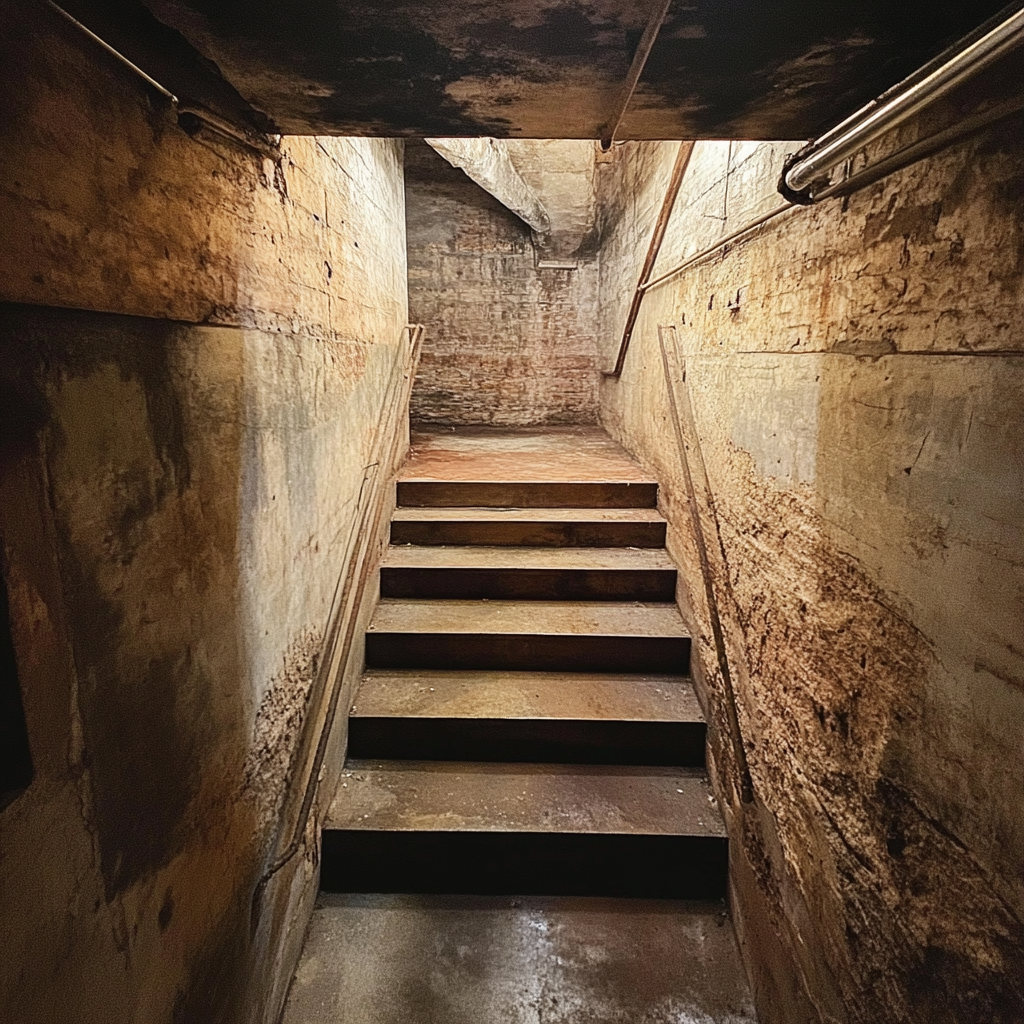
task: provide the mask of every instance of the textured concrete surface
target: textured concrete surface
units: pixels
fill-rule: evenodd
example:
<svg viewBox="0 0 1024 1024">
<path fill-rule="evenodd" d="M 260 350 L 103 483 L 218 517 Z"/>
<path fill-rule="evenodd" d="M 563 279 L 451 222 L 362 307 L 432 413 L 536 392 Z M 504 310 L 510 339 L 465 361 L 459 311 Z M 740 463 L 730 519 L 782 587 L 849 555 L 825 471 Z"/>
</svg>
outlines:
<svg viewBox="0 0 1024 1024">
<path fill-rule="evenodd" d="M 717 664 L 658 345 L 657 325 L 675 324 L 677 393 L 688 395 L 697 428 L 686 440 L 691 461 L 702 453 L 713 503 L 696 494 L 758 802 L 728 807 L 738 920 L 764 1021 L 1013 1023 L 1024 1018 L 1023 788 L 1024 648 L 1022 590 L 1024 479 L 1024 335 L 1021 330 L 1024 159 L 1018 122 L 946 151 L 849 198 L 794 213 L 648 293 L 622 380 L 604 384 L 602 422 L 658 476 L 672 555 L 681 567 L 681 600 L 696 632 L 722 793 L 730 793 L 732 776 Z M 702 143 L 697 146 L 658 265 L 665 269 L 779 202 L 773 187 L 787 145 Z M 642 164 L 620 169 L 631 196 L 608 220 L 607 253 L 641 252 L 661 194 L 673 148 L 626 147 L 616 155 L 640 154 Z M 622 318 L 603 334 L 604 361 L 611 359 Z M 879 151 L 912 141 L 920 127 L 911 125 Z M 628 286 L 621 280 L 605 311 L 619 310 Z"/>
<path fill-rule="evenodd" d="M 321 895 L 282 1024 L 587 1024 L 752 1024 L 756 1020 L 731 926 L 722 904 L 635 900 Z"/>
<path fill-rule="evenodd" d="M 614 675 L 528 672 L 409 670 L 403 672 L 378 670 L 365 673 L 352 707 L 352 716 L 480 717 L 661 721 L 703 721 L 703 717 L 689 681 L 677 676 Z"/>
<path fill-rule="evenodd" d="M 347 538 L 406 316 L 404 222 L 400 143 L 383 140 L 286 140 L 278 164 L 226 139 L 189 138 L 139 80 L 44 7 L 4 4 L 0 97 L 4 129 L 0 181 L 0 532 L 26 716 L 36 772 L 32 785 L 0 814 L 0 1018 L 13 1024 L 270 1020 L 277 1014 L 315 891 L 315 850 L 308 843 L 254 904 L 253 888 L 269 856 Z"/>
<path fill-rule="evenodd" d="M 325 823 L 325 828 L 445 831 L 558 832 L 723 836 L 724 830 L 703 768 L 420 761 L 370 761 L 348 761 Z"/>
<path fill-rule="evenodd" d="M 469 177 L 517 215 L 536 232 L 545 233 L 550 229 L 551 224 L 548 212 L 542 199 L 524 180 L 509 155 L 508 148 L 503 141 L 490 138 L 464 139 L 426 139 L 427 144 L 453 166 L 463 170 Z"/>
<path fill-rule="evenodd" d="M 643 470 L 629 454 L 600 427 L 563 427 L 507 430 L 460 426 L 444 430 L 413 430 L 409 456 L 399 476 L 402 481 L 601 481 L 655 483 L 654 478 Z"/>
<path fill-rule="evenodd" d="M 379 603 L 367 632 L 425 632 L 541 635 L 679 637 L 686 635 L 675 604 L 643 604 L 639 602 L 611 602 L 466 600 L 384 599 Z"/>
</svg>

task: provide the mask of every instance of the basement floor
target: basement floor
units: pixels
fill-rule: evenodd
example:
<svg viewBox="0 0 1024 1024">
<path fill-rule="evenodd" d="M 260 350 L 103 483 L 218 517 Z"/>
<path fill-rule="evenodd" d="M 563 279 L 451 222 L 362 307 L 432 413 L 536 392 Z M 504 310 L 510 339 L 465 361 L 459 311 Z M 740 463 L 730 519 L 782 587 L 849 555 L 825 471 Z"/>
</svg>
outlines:
<svg viewBox="0 0 1024 1024">
<path fill-rule="evenodd" d="M 623 481 L 642 483 L 652 482 L 637 463 L 600 427 L 573 426 L 507 429 L 503 428 L 459 426 L 412 432 L 410 454 L 400 476 L 403 481 Z"/>
<path fill-rule="evenodd" d="M 282 1024 L 502 1024 L 754 1024 L 756 1019 L 724 904 L 717 902 L 572 898 L 320 894 Z"/>
</svg>

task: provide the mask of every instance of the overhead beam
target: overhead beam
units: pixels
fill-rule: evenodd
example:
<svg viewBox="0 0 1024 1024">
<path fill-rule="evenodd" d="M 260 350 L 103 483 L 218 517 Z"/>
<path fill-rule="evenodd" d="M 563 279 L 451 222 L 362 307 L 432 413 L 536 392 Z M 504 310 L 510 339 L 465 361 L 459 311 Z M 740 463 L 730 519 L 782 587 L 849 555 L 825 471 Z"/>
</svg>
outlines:
<svg viewBox="0 0 1024 1024">
<path fill-rule="evenodd" d="M 540 234 L 547 234 L 550 229 L 550 219 L 542 201 L 521 176 L 513 164 L 503 143 L 491 138 L 452 138 L 448 139 L 425 139 L 427 143 L 452 165 L 461 169 L 473 180 Z"/>
</svg>

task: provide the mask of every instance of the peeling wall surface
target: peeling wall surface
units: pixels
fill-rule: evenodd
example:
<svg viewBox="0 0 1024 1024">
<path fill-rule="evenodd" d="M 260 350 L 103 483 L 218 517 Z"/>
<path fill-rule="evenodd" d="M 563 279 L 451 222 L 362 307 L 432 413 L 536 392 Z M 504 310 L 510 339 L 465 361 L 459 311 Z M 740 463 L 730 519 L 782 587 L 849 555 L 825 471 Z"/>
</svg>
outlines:
<svg viewBox="0 0 1024 1024">
<path fill-rule="evenodd" d="M 602 421 L 657 474 L 697 645 L 731 839 L 734 905 L 765 1024 L 819 1021 L 846 1024 L 1007 1024 L 1024 1020 L 1024 748 L 1024 402 L 1024 150 L 1018 124 L 1010 123 L 908 168 L 848 198 L 793 211 L 648 293 L 621 379 L 602 385 Z M 786 144 L 698 143 L 655 274 L 780 202 L 773 190 Z M 675 149 L 625 146 L 607 176 L 629 187 L 605 189 L 602 360 L 611 362 Z M 658 340 L 658 325 L 675 356 L 674 387 L 692 409 L 696 432 L 683 425 L 687 458 L 697 481 L 700 456 L 708 479 L 694 497 L 723 629 L 756 801 L 743 805 L 735 795 L 721 679 Z M 633 277 L 622 280 L 633 247 Z"/>
<path fill-rule="evenodd" d="M 412 418 L 421 423 L 494 425 L 581 424 L 596 423 L 599 385 L 596 337 L 599 270 L 596 258 L 563 260 L 571 269 L 543 268 L 528 227 L 497 200 L 423 144 L 408 143 L 406 151 L 406 192 L 410 318 L 426 326 L 422 358 L 412 400 Z M 562 206 L 547 202 L 527 163 L 524 177 L 545 202 L 554 228 L 565 220 Z M 573 221 L 567 230 L 581 234 Z"/>
<path fill-rule="evenodd" d="M 316 886 L 316 848 L 312 839 L 253 905 L 253 889 L 273 853 L 278 815 L 357 501 L 407 320 L 402 144 L 390 140 L 286 139 L 278 162 L 213 135 L 189 138 L 135 77 L 45 10 L 4 4 L 0 275 L 0 538 L 35 779 L 0 815 L 0 1018 L 11 1024 L 273 1021 L 279 1012 Z"/>
</svg>

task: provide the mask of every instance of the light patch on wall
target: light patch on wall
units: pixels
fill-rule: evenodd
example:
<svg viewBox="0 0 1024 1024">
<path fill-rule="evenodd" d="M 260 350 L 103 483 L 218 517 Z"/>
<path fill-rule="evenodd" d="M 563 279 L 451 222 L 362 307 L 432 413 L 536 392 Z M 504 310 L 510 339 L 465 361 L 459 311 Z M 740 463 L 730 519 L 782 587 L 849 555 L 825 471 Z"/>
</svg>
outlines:
<svg viewBox="0 0 1024 1024">
<path fill-rule="evenodd" d="M 821 366 L 818 357 L 795 357 L 786 357 L 785 373 L 779 357 L 753 359 L 740 371 L 747 380 L 743 389 L 722 389 L 722 394 L 742 395 L 744 399 L 730 410 L 731 419 L 730 436 L 733 444 L 751 455 L 760 473 L 784 488 L 815 483 L 818 451 L 818 416 Z"/>
</svg>

